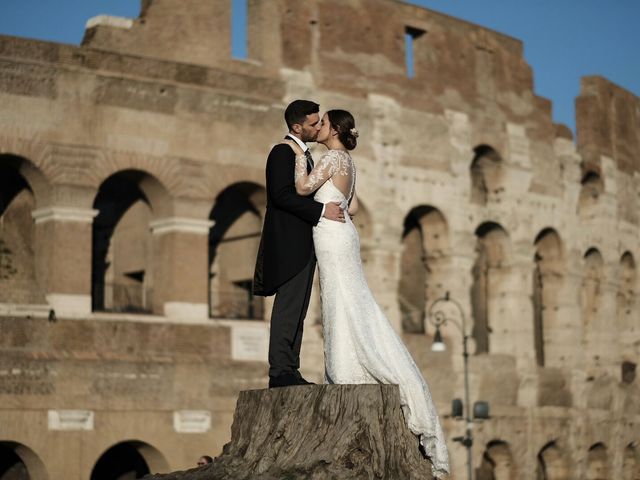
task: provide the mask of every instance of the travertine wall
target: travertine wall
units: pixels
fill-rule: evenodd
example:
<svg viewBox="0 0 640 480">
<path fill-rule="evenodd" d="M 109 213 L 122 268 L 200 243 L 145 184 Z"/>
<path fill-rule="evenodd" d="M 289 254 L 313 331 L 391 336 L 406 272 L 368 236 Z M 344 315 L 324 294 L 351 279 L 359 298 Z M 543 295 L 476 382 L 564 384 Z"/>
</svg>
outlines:
<svg viewBox="0 0 640 480">
<path fill-rule="evenodd" d="M 260 221 L 264 214 L 264 161 L 269 148 L 284 135 L 283 109 L 292 98 L 315 98 L 324 110 L 339 107 L 353 111 L 361 134 L 355 156 L 362 209 L 355 220 L 361 233 L 366 274 L 376 297 L 403 336 L 431 386 L 450 439 L 462 433 L 464 424 L 448 417 L 450 399 L 463 396 L 461 336 L 451 324 L 443 328 L 447 353 L 430 352 L 433 327 L 424 316 L 433 301 L 448 291 L 463 307 L 471 340 L 471 400 L 489 400 L 493 418 L 475 427 L 474 465 L 480 478 L 529 479 L 636 478 L 640 465 L 637 427 L 640 405 L 635 369 L 640 355 L 640 314 L 636 260 L 640 254 L 640 99 L 599 77 L 585 77 L 577 104 L 577 147 L 567 127 L 552 124 L 550 102 L 533 94 L 533 73 L 524 60 L 522 42 L 473 24 L 392 0 L 253 0 L 249 2 L 249 60 L 230 59 L 230 1 L 147 0 L 138 19 L 93 19 L 80 47 L 0 36 L 0 215 L 0 343 L 0 447 L 16 454 L 35 478 L 87 479 L 105 451 L 118 444 L 142 457 L 151 470 L 181 469 L 193 465 L 201 453 L 217 453 L 228 437 L 236 392 L 266 386 L 266 342 L 271 301 L 250 298 L 249 289 Z M 322 342 L 317 288 L 305 328 L 303 374 L 322 381 Z M 465 448 L 450 441 L 454 478 L 465 478 Z M 409 79 L 405 64 L 405 31 L 413 35 L 415 75 Z"/>
</svg>

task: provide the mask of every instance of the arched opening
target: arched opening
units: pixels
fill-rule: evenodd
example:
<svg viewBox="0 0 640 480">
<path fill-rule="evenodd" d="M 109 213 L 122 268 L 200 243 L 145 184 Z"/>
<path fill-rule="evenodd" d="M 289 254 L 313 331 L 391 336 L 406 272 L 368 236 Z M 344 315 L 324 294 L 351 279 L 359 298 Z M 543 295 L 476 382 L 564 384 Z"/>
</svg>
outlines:
<svg viewBox="0 0 640 480">
<path fill-rule="evenodd" d="M 111 447 L 102 454 L 94 466 L 91 475 L 90 480 L 132 480 L 141 478 L 145 475 L 149 474 L 166 472 L 168 469 L 168 463 L 162 454 L 154 447 L 144 442 L 134 440 L 119 443 Z"/>
<path fill-rule="evenodd" d="M 477 480 L 511 480 L 517 478 L 511 452 L 509 446 L 505 441 L 495 440 L 488 443 L 483 456 L 482 462 L 476 473 Z"/>
<path fill-rule="evenodd" d="M 472 333 L 476 346 L 476 353 L 485 353 L 490 351 L 490 344 L 489 335 L 492 331 L 491 323 L 504 313 L 503 305 L 506 295 L 506 289 L 510 287 L 509 280 L 511 273 L 510 264 L 511 250 L 509 237 L 506 231 L 499 224 L 492 222 L 485 222 L 476 229 L 476 260 L 472 269 L 471 305 L 474 322 Z"/>
<path fill-rule="evenodd" d="M 623 309 L 627 309 L 626 314 L 630 314 L 635 302 L 636 266 L 633 255 L 627 251 L 622 256 L 620 262 L 619 295 L 618 294 L 619 304 Z"/>
<path fill-rule="evenodd" d="M 46 302 L 43 290 L 40 286 L 36 273 L 35 257 L 36 253 L 35 230 L 34 222 L 31 214 L 36 208 L 36 199 L 33 189 L 24 175 L 20 172 L 21 168 L 27 161 L 19 157 L 8 155 L 0 155 L 0 302 L 7 303 L 30 304 L 42 304 Z"/>
<path fill-rule="evenodd" d="M 537 457 L 538 461 L 537 480 L 569 480 L 571 478 L 571 473 L 563 450 L 559 448 L 555 441 L 553 441 L 546 444 L 540 451 Z"/>
<path fill-rule="evenodd" d="M 214 223 L 209 234 L 209 249 L 210 281 L 209 294 L 210 316 L 214 318 L 247 319 L 263 319 L 264 301 L 262 297 L 254 296 L 252 286 L 256 258 L 259 245 L 263 218 L 266 208 L 266 190 L 255 183 L 243 182 L 229 186 L 219 194 L 209 217 Z"/>
<path fill-rule="evenodd" d="M 99 212 L 93 223 L 92 256 L 92 307 L 94 311 L 149 313 L 154 311 L 153 293 L 154 289 L 153 274 L 153 244 L 151 231 L 149 225 L 153 215 L 158 215 L 167 209 L 168 194 L 163 186 L 148 173 L 137 170 L 125 170 L 112 175 L 103 182 L 98 191 L 93 205 Z"/>
<path fill-rule="evenodd" d="M 444 265 L 448 252 L 448 228 L 445 218 L 439 210 L 430 206 L 420 206 L 412 209 L 405 218 L 402 239 L 403 245 L 400 263 L 400 277 L 398 285 L 398 296 L 399 308 L 402 319 L 402 331 L 408 333 L 425 333 L 425 314 L 428 303 L 433 300 L 437 291 L 442 290 L 442 278 Z"/>
<path fill-rule="evenodd" d="M 578 201 L 578 213 L 584 217 L 589 216 L 593 213 L 591 208 L 597 205 L 599 199 L 604 192 L 604 182 L 599 172 L 594 169 L 585 171 L 581 180 L 581 188 Z"/>
<path fill-rule="evenodd" d="M 637 448 L 635 443 L 633 443 L 628 445 L 625 449 L 623 460 L 623 471 L 622 480 L 640 480 L 640 453 Z"/>
<path fill-rule="evenodd" d="M 539 233 L 534 242 L 535 247 L 533 284 L 532 289 L 532 297 L 534 320 L 534 343 L 537 363 L 540 367 L 545 365 L 545 347 L 553 336 L 553 328 L 557 322 L 557 313 L 562 293 L 563 276 L 564 272 L 563 251 L 562 243 L 559 236 L 555 230 L 548 228 Z"/>
<path fill-rule="evenodd" d="M 498 152 L 489 145 L 480 145 L 474 148 L 474 157 L 470 166 L 471 180 L 471 201 L 475 203 L 483 205 L 491 201 L 498 201 L 504 189 L 504 167 L 502 159 Z"/>
<path fill-rule="evenodd" d="M 598 443 L 590 447 L 587 459 L 587 465 L 586 480 L 606 480 L 610 478 L 607 463 L 607 449 L 603 443 Z"/>
<path fill-rule="evenodd" d="M 27 467 L 20 457 L 13 450 L 0 444 L 0 480 L 32 480 L 32 477 L 29 473 Z"/>
<path fill-rule="evenodd" d="M 14 442 L 2 441 L 0 444 L 0 480 L 44 480 L 48 479 L 48 475 L 40 458 L 29 448 L 21 444 Z"/>
</svg>

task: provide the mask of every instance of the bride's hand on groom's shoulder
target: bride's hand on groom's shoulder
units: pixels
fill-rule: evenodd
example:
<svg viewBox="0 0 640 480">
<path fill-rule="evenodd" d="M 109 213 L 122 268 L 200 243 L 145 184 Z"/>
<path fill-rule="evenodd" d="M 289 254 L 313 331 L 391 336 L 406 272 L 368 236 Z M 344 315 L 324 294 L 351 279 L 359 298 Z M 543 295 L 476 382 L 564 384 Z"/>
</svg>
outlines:
<svg viewBox="0 0 640 480">
<path fill-rule="evenodd" d="M 284 140 L 283 144 L 284 143 L 288 144 L 292 149 L 294 152 L 296 156 L 304 154 L 304 153 L 298 144 L 293 141 L 289 140 Z"/>
<path fill-rule="evenodd" d="M 339 202 L 330 202 L 325 204 L 324 217 L 330 220 L 337 221 L 343 223 L 345 222 L 345 212 L 341 207 Z"/>
</svg>

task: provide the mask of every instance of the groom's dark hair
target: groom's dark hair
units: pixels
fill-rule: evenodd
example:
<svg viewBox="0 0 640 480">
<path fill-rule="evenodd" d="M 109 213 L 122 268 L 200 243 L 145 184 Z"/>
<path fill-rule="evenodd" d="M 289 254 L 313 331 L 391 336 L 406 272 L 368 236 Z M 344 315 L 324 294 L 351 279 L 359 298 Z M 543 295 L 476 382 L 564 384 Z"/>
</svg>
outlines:
<svg viewBox="0 0 640 480">
<path fill-rule="evenodd" d="M 319 113 L 319 106 L 317 103 L 307 100 L 295 100 L 288 105 L 285 111 L 284 117 L 288 128 L 291 132 L 293 124 L 303 124 L 306 116 L 315 113 Z"/>
</svg>

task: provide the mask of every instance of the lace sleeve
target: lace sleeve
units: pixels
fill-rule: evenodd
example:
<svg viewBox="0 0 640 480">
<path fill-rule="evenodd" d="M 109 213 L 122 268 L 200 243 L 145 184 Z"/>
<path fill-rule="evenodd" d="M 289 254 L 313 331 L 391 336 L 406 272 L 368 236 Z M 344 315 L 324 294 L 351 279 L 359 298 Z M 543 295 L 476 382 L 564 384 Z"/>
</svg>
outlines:
<svg viewBox="0 0 640 480">
<path fill-rule="evenodd" d="M 304 154 L 297 155 L 295 161 L 295 184 L 297 193 L 301 195 L 309 195 L 319 188 L 335 173 L 339 159 L 331 152 L 327 152 L 315 166 L 309 174 L 307 174 L 307 161 Z"/>
</svg>

